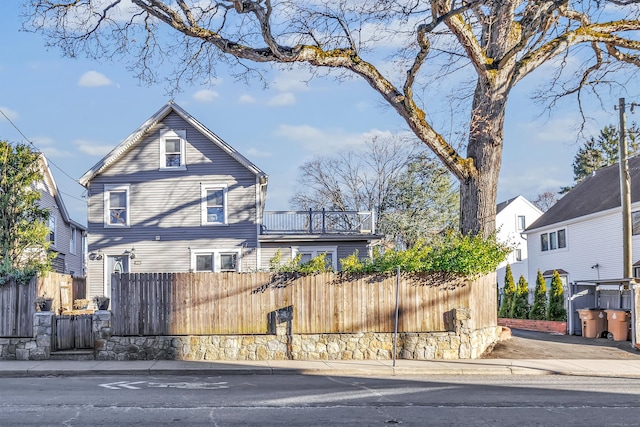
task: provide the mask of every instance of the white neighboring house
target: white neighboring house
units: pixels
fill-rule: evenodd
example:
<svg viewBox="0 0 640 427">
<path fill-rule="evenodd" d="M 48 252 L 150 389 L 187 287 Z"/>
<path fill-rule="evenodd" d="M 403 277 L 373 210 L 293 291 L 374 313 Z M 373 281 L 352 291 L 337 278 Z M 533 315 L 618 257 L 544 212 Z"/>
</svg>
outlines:
<svg viewBox="0 0 640 427">
<path fill-rule="evenodd" d="M 620 196 L 619 165 L 616 164 L 599 170 L 584 180 L 568 193 L 527 229 L 529 265 L 529 281 L 534 281 L 538 268 L 546 278 L 555 270 L 559 271 L 565 285 L 574 282 L 620 279 L 623 275 L 622 225 L 622 216 Z M 640 241 L 640 157 L 632 157 L 629 161 L 632 195 L 633 252 L 634 276 L 639 278 Z"/>
<path fill-rule="evenodd" d="M 529 282 L 534 281 L 538 270 L 542 272 L 548 285 L 554 270 L 559 272 L 565 288 L 565 296 L 572 301 L 566 306 L 570 312 L 569 321 L 569 333 L 580 333 L 580 322 L 576 309 L 590 307 L 630 309 L 632 305 L 631 294 L 620 284 L 623 280 L 623 255 L 622 214 L 620 194 L 619 164 L 600 169 L 576 186 L 527 229 L 529 265 Z M 629 158 L 632 199 L 632 247 L 633 277 L 640 277 L 640 157 Z"/>
<path fill-rule="evenodd" d="M 527 259 L 528 257 L 527 238 L 523 234 L 526 228 L 535 221 L 542 215 L 542 211 L 521 195 L 498 204 L 496 209 L 497 213 L 496 218 L 497 237 L 500 242 L 509 244 L 515 249 L 508 255 L 507 260 L 500 264 L 497 271 L 497 278 L 500 295 L 504 286 L 504 278 L 507 264 L 511 265 L 512 273 L 516 284 L 522 274 L 527 280 L 531 287 L 532 282 L 528 280 L 529 275 Z M 535 279 L 533 283 L 535 286 Z"/>
</svg>

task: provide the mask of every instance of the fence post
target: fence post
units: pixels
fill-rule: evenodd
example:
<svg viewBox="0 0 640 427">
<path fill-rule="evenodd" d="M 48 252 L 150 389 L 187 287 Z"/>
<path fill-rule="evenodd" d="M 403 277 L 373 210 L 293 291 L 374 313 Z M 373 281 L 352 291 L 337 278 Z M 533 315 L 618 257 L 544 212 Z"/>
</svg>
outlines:
<svg viewBox="0 0 640 427">
<path fill-rule="evenodd" d="M 395 369 L 396 363 L 397 341 L 398 326 L 399 312 L 399 292 L 400 270 L 400 266 L 397 267 L 396 282 L 396 290 L 395 313 L 394 329 L 393 344 L 393 366 Z"/>
<path fill-rule="evenodd" d="M 313 212 L 311 208 L 309 210 L 309 234 L 312 234 L 313 232 Z"/>
<path fill-rule="evenodd" d="M 323 206 L 322 211 L 322 234 L 324 234 L 326 233 L 325 220 L 325 209 Z"/>
</svg>

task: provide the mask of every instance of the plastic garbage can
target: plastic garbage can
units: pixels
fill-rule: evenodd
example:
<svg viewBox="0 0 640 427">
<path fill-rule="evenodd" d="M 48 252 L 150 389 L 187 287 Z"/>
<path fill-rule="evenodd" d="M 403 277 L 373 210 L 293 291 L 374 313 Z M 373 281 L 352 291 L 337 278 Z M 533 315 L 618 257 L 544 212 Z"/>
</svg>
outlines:
<svg viewBox="0 0 640 427">
<path fill-rule="evenodd" d="M 579 316 L 582 322 L 582 336 L 586 338 L 598 338 L 602 337 L 603 333 L 607 331 L 608 325 L 607 316 L 604 309 L 590 308 L 585 309 L 578 309 Z"/>
<path fill-rule="evenodd" d="M 618 309 L 608 309 L 604 311 L 607 313 L 608 331 L 613 335 L 613 341 L 627 341 L 629 332 L 630 320 L 630 312 L 626 310 Z"/>
</svg>

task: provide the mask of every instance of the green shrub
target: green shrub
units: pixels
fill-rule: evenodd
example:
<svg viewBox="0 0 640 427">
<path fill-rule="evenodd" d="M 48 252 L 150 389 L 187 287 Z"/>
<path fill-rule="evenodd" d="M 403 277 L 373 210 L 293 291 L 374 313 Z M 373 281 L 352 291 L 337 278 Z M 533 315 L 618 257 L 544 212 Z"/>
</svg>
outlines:
<svg viewBox="0 0 640 427">
<path fill-rule="evenodd" d="M 503 293 L 500 308 L 498 313 L 498 317 L 503 318 L 509 318 L 511 315 L 511 309 L 513 300 L 516 290 L 511 268 L 508 263 L 505 272 Z"/>
<path fill-rule="evenodd" d="M 551 285 L 550 295 L 549 299 L 548 316 L 547 315 L 548 320 L 561 321 L 566 321 L 566 311 L 564 307 L 564 292 L 561 279 L 559 273 L 554 270 Z"/>
<path fill-rule="evenodd" d="M 320 253 L 315 257 L 305 263 L 301 263 L 302 254 L 299 254 L 291 260 L 284 262 L 282 260 L 282 255 L 279 249 L 274 256 L 269 260 L 270 271 L 278 273 L 288 273 L 315 274 L 332 270 L 332 266 L 326 261 L 326 253 Z"/>
<path fill-rule="evenodd" d="M 534 295 L 534 302 L 532 306 L 529 318 L 533 320 L 542 320 L 546 319 L 547 315 L 547 293 L 546 282 L 543 277 L 539 269 L 537 274 L 535 290 Z"/>
<path fill-rule="evenodd" d="M 527 319 L 529 315 L 529 311 L 530 307 L 528 301 L 528 284 L 523 275 L 521 275 L 518 282 L 517 286 L 516 291 L 513 297 L 511 309 L 511 318 L 520 319 Z"/>
<path fill-rule="evenodd" d="M 422 240 L 418 241 L 415 245 L 405 250 L 383 250 L 375 247 L 371 258 L 359 260 L 357 252 L 345 258 L 340 260 L 343 271 L 353 273 L 394 273 L 399 266 L 402 272 L 416 273 L 421 272 L 440 272 L 471 276 L 486 274 L 496 269 L 498 264 L 504 260 L 510 249 L 499 243 L 494 236 L 486 240 L 479 236 L 464 236 L 459 233 L 449 232 L 436 244 L 430 247 Z"/>
</svg>

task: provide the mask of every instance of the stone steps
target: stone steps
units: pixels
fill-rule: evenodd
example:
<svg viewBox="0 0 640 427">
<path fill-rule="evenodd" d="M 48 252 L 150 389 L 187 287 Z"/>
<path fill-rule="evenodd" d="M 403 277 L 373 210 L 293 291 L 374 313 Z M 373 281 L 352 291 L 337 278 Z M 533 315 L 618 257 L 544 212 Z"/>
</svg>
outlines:
<svg viewBox="0 0 640 427">
<path fill-rule="evenodd" d="M 74 350 L 52 351 L 50 354 L 50 360 L 74 360 L 78 361 L 83 360 L 94 360 L 94 351 L 91 349 L 83 349 L 81 350 Z"/>
</svg>

